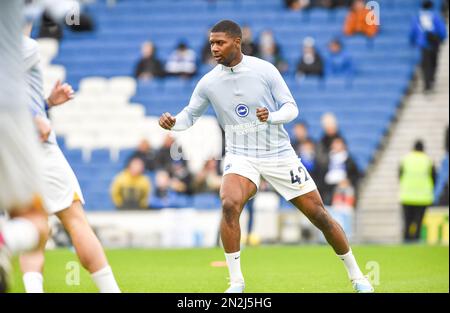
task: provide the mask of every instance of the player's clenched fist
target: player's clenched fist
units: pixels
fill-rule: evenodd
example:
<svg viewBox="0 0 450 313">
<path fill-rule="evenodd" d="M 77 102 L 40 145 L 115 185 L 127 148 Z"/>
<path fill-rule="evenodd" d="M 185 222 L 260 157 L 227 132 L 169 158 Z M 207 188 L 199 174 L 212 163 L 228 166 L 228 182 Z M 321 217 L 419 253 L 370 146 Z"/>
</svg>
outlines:
<svg viewBox="0 0 450 313">
<path fill-rule="evenodd" d="M 166 112 L 167 113 L 162 114 L 162 115 L 159 120 L 159 125 L 163 128 L 169 130 L 175 125 L 176 119 L 175 117 L 171 116 L 171 114 Z"/>
<path fill-rule="evenodd" d="M 267 108 L 263 107 L 259 108 L 257 108 L 256 113 L 257 118 L 258 116 L 259 121 L 264 122 L 266 122 L 267 121 L 269 116 L 269 112 Z"/>
</svg>

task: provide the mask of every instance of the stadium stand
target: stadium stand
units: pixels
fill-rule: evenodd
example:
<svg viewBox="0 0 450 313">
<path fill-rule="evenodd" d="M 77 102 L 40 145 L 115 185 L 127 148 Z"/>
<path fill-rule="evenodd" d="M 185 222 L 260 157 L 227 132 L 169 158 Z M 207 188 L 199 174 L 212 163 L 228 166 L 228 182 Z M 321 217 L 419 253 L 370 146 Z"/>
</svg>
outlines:
<svg viewBox="0 0 450 313">
<path fill-rule="evenodd" d="M 93 33 L 76 33 L 66 31 L 58 49 L 56 41 L 40 39 L 45 65 L 45 82 L 51 82 L 64 77 L 77 90 L 76 99 L 64 107 L 54 109 L 51 113 L 61 146 L 79 179 L 86 198 L 87 209 L 104 210 L 114 209 L 108 193 L 113 176 L 122 168 L 131 148 L 143 137 L 147 137 L 155 148 L 160 146 L 166 132 L 157 126 L 157 117 L 165 111 L 176 113 L 186 104 L 196 83 L 210 68 L 200 64 L 199 74 L 192 79 L 169 78 L 140 82 L 132 79 L 134 66 L 139 59 L 141 43 L 149 39 L 155 43 L 158 57 L 164 62 L 180 40 L 185 40 L 200 56 L 206 30 L 220 19 L 230 18 L 242 24 L 251 25 L 256 39 L 261 31 L 271 28 L 290 69 L 285 78 L 300 108 L 299 120 L 307 121 L 311 136 L 316 140 L 321 137 L 320 116 L 325 112 L 332 112 L 337 116 L 341 130 L 358 165 L 363 171 L 367 170 L 391 123 L 411 81 L 418 59 L 417 51 L 410 48 L 408 38 L 411 17 L 417 12 L 420 1 L 402 0 L 380 0 L 381 14 L 380 32 L 373 40 L 361 36 L 345 37 L 340 35 L 347 9 L 326 10 L 318 8 L 303 12 L 289 12 L 283 6 L 282 1 L 273 0 L 193 1 L 166 1 L 124 0 L 111 7 L 104 1 L 97 1 L 85 7 L 98 26 Z M 301 51 L 302 40 L 308 36 L 314 37 L 319 50 L 324 52 L 330 39 L 340 36 L 353 61 L 356 70 L 353 78 L 327 77 L 324 81 L 311 78 L 298 82 L 295 78 L 295 70 Z M 210 108 L 196 126 L 186 133 L 175 134 L 185 153 L 193 160 L 188 165 L 193 172 L 201 168 L 201 161 L 213 156 L 221 156 L 221 134 Z M 211 200 L 211 195 L 198 195 L 184 203 L 205 208 Z M 294 121 L 286 126 L 290 133 Z M 213 201 L 217 207 L 221 202 Z"/>
</svg>

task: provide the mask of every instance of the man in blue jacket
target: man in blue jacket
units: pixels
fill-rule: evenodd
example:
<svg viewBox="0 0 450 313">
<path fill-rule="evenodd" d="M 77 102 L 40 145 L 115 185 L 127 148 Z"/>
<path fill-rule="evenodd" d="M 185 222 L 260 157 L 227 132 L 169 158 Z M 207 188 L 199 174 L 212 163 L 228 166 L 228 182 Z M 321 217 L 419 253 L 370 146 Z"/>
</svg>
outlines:
<svg viewBox="0 0 450 313">
<path fill-rule="evenodd" d="M 433 10 L 433 2 L 430 0 L 425 0 L 422 4 L 422 8 L 417 16 L 413 20 L 410 38 L 411 44 L 417 46 L 421 49 L 421 64 L 423 77 L 425 85 L 425 92 L 429 92 L 432 90 L 435 78 L 440 45 L 446 38 L 447 34 L 445 22 L 438 12 Z"/>
</svg>

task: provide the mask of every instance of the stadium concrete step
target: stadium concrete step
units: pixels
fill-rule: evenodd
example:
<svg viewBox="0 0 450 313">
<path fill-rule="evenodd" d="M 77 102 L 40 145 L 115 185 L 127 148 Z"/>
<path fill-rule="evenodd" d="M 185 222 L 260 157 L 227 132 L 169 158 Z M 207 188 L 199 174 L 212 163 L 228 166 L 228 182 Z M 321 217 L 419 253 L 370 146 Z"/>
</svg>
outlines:
<svg viewBox="0 0 450 313">
<path fill-rule="evenodd" d="M 435 165 L 439 166 L 445 153 L 445 131 L 449 122 L 449 60 L 449 46 L 448 39 L 441 49 L 434 93 L 428 94 L 423 94 L 423 83 L 421 79 L 420 68 L 417 67 L 416 80 L 412 82 L 412 90 L 406 98 L 391 128 L 382 150 L 378 154 L 374 164 L 369 171 L 361 185 L 358 205 L 359 209 L 356 214 L 356 235 L 355 240 L 362 242 L 383 243 L 397 243 L 401 241 L 402 235 L 402 213 L 398 198 L 399 190 L 398 170 L 399 164 L 404 155 L 410 151 L 415 140 L 420 139 L 424 141 L 426 151 L 434 161 Z"/>
</svg>

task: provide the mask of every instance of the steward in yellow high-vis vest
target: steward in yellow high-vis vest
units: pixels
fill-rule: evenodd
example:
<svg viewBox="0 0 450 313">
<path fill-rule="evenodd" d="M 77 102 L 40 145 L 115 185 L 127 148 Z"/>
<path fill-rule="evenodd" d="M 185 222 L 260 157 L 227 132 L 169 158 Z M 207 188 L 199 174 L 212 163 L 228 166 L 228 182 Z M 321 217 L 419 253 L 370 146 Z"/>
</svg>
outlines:
<svg viewBox="0 0 450 313">
<path fill-rule="evenodd" d="M 404 157 L 400 166 L 400 199 L 403 209 L 405 225 L 404 234 L 405 241 L 419 240 L 422 221 L 426 208 L 432 204 L 434 200 L 434 192 L 435 170 L 432 160 L 424 153 L 424 146 L 421 141 L 417 141 L 414 146 L 414 150 Z"/>
</svg>

